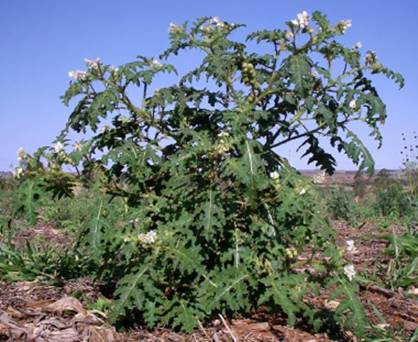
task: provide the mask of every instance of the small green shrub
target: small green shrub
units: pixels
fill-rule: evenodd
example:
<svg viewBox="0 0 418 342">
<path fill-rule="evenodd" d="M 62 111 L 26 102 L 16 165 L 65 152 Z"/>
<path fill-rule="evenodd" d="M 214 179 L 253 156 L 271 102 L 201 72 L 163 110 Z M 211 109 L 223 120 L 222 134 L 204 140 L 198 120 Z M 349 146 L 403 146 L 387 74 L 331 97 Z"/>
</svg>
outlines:
<svg viewBox="0 0 418 342">
<path fill-rule="evenodd" d="M 396 182 L 392 181 L 383 189 L 379 190 L 376 194 L 374 205 L 375 212 L 380 215 L 389 216 L 394 214 L 400 217 L 404 217 L 413 214 L 413 208 L 409 199 L 406 193 L 401 184 Z"/>
<path fill-rule="evenodd" d="M 50 199 L 45 202 L 39 210 L 37 217 L 39 221 L 51 224 L 55 227 L 63 230 L 69 233 L 77 235 L 85 229 L 86 223 L 92 221 L 97 214 L 97 209 L 100 201 L 109 201 L 110 197 L 99 191 L 92 186 L 88 191 L 84 191 L 71 197 L 64 197 L 57 199 Z"/>
<path fill-rule="evenodd" d="M 353 225 L 356 225 L 359 211 L 357 203 L 355 201 L 352 191 L 341 187 L 331 189 L 328 193 L 327 198 L 328 210 L 332 218 L 339 220 L 344 220 L 348 222 Z"/>
<path fill-rule="evenodd" d="M 0 241 L 0 281 L 30 281 L 34 280 L 43 281 L 48 281 L 54 283 L 60 283 L 64 280 L 90 275 L 94 276 L 97 269 L 97 265 L 85 255 L 81 255 L 67 248 L 55 248 L 45 249 L 28 242 L 23 246 L 19 248 L 15 247 L 12 243 L 4 241 Z"/>
</svg>

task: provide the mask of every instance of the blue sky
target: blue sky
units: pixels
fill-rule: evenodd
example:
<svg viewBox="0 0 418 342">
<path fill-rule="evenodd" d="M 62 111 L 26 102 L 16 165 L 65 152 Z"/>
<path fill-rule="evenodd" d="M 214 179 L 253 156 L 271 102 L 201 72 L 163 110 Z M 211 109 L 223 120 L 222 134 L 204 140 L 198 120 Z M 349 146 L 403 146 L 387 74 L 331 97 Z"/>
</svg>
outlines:
<svg viewBox="0 0 418 342">
<path fill-rule="evenodd" d="M 217 16 L 227 21 L 247 24 L 248 31 L 266 28 L 283 27 L 284 22 L 295 17 L 298 12 L 320 10 L 335 22 L 341 19 L 352 19 L 353 25 L 344 39 L 349 45 L 361 40 L 364 52 L 368 49 L 376 51 L 380 61 L 389 67 L 403 74 L 406 80 L 406 87 L 399 92 L 395 85 L 382 78 L 376 78 L 376 84 L 387 107 L 389 116 L 386 124 L 383 128 L 384 146 L 377 151 L 374 144 L 366 139 L 369 147 L 375 157 L 377 168 L 397 168 L 401 166 L 402 131 L 412 137 L 412 132 L 418 129 L 418 118 L 416 106 L 418 95 L 418 23 L 415 18 L 418 11 L 418 0 L 391 1 L 363 0 L 338 1 L 308 0 L 272 0 L 242 1 L 230 0 L 145 1 L 123 0 L 118 1 L 96 0 L 75 0 L 67 1 L 45 0 L 1 0 L 0 5 L 0 63 L 1 67 L 0 84 L 0 170 L 9 170 L 12 164 L 16 164 L 16 151 L 21 145 L 30 153 L 40 146 L 49 144 L 63 127 L 70 112 L 59 100 L 69 83 L 68 70 L 85 68 L 83 59 L 100 57 L 103 62 L 116 65 L 133 60 L 138 54 L 156 56 L 168 45 L 167 29 L 170 22 L 180 23 L 202 16 Z M 306 168 L 306 162 L 299 159 L 292 145 L 281 152 L 298 168 Z M 338 156 L 338 169 L 351 169 L 356 168 L 343 156 Z M 187 60 L 179 58 L 179 63 L 188 64 Z M 360 131 L 360 135 L 365 136 L 365 132 Z"/>
</svg>

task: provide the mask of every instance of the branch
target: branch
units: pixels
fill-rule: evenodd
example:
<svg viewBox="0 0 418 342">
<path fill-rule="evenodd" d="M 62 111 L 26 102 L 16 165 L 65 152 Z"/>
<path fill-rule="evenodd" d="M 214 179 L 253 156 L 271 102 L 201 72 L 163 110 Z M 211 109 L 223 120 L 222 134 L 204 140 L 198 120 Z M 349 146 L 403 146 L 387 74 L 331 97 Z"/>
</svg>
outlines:
<svg viewBox="0 0 418 342">
<path fill-rule="evenodd" d="M 307 136 L 317 132 L 324 128 L 324 124 L 317 127 L 317 128 L 292 137 L 289 137 L 289 138 L 272 145 L 269 146 L 270 149 L 277 147 L 286 143 L 290 141 L 295 140 L 304 136 Z"/>
</svg>

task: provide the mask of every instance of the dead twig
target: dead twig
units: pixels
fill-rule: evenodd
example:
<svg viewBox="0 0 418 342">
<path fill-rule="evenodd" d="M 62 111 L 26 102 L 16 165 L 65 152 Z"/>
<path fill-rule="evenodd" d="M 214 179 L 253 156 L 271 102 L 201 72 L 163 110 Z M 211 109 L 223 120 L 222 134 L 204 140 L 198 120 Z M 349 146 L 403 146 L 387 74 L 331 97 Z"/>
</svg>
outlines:
<svg viewBox="0 0 418 342">
<path fill-rule="evenodd" d="M 232 331 L 221 314 L 217 315 L 219 316 L 222 322 L 226 328 L 231 337 L 234 342 L 238 342 L 238 340 L 234 335 Z"/>
<path fill-rule="evenodd" d="M 208 340 L 211 341 L 211 339 L 209 335 L 208 335 L 201 322 L 199 321 L 201 320 L 198 320 L 198 324 L 200 329 Z"/>
<path fill-rule="evenodd" d="M 397 292 L 387 289 L 379 287 L 374 285 L 366 284 L 360 284 L 360 288 L 363 290 L 367 290 L 372 292 L 376 292 L 381 294 L 385 296 L 386 298 L 390 298 L 394 297 L 397 293 Z"/>
</svg>

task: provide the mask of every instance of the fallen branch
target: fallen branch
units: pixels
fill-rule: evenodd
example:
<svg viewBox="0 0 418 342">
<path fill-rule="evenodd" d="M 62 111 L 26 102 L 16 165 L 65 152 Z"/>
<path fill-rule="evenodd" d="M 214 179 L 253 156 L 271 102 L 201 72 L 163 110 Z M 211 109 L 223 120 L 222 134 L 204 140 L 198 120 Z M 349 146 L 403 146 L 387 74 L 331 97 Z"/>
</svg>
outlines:
<svg viewBox="0 0 418 342">
<path fill-rule="evenodd" d="M 375 292 L 379 293 L 383 295 L 387 298 L 391 298 L 398 294 L 397 292 L 387 289 L 379 287 L 374 285 L 366 284 L 360 284 L 360 288 L 363 290 L 372 291 L 370 292 Z"/>
</svg>

